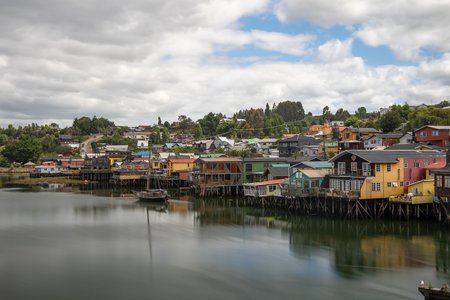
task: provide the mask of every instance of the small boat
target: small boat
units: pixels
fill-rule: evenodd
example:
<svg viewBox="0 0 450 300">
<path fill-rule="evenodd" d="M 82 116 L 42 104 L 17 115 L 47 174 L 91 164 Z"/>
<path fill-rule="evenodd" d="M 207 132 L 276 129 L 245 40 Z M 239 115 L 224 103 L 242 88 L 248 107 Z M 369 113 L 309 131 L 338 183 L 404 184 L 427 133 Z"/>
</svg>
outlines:
<svg viewBox="0 0 450 300">
<path fill-rule="evenodd" d="M 422 285 L 418 287 L 419 292 L 423 295 L 425 300 L 450 300 L 450 291 L 448 285 L 444 284 L 441 288 L 433 288 L 428 286 Z"/>
<path fill-rule="evenodd" d="M 155 202 L 164 201 L 168 199 L 169 197 L 167 190 L 163 189 L 146 189 L 148 190 L 137 192 L 136 195 L 140 201 L 144 201 Z"/>
</svg>

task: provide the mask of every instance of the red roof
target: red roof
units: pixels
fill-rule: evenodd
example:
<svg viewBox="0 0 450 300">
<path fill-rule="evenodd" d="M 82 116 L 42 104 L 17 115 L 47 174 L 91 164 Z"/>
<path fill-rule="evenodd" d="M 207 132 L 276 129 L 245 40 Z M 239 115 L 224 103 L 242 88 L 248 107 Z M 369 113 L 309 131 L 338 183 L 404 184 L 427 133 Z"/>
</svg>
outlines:
<svg viewBox="0 0 450 300">
<path fill-rule="evenodd" d="M 439 161 L 424 167 L 426 169 L 439 169 L 444 168 L 447 164 L 447 162 L 445 161 Z"/>
<path fill-rule="evenodd" d="M 273 185 L 280 184 L 286 181 L 287 180 L 289 179 L 287 178 L 283 178 L 281 179 L 274 180 L 268 181 L 266 181 L 253 183 L 251 184 L 259 186 L 262 185 Z"/>
</svg>

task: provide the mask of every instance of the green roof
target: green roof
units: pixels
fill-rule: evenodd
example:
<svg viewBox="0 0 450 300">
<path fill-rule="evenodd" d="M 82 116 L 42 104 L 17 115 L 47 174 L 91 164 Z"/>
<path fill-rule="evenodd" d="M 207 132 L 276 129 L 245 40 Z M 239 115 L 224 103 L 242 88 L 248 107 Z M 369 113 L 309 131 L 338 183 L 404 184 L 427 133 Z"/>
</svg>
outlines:
<svg viewBox="0 0 450 300">
<path fill-rule="evenodd" d="M 255 144 L 260 142 L 260 139 L 258 138 L 252 138 L 248 140 L 247 139 L 247 144 Z"/>
<path fill-rule="evenodd" d="M 321 169 L 332 168 L 332 163 L 331 163 L 327 161 L 306 161 L 301 163 L 298 165 L 303 165 L 307 167 L 309 167 L 315 169 Z"/>
</svg>

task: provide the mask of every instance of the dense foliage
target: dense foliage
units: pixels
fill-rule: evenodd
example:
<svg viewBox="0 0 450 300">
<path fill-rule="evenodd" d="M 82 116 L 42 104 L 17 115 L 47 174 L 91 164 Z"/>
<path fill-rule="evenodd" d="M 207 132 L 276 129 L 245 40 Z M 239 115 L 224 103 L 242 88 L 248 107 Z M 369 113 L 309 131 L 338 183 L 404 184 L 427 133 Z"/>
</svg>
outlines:
<svg viewBox="0 0 450 300">
<path fill-rule="evenodd" d="M 321 124 L 325 121 L 344 121 L 345 126 L 368 127 L 379 129 L 386 133 L 400 130 L 404 132 L 426 125 L 450 125 L 450 103 L 445 101 L 433 106 L 413 108 L 407 104 L 391 106 L 389 110 L 381 114 L 377 112 L 368 112 L 364 106 L 359 107 L 352 115 L 343 108 L 338 108 L 334 114 L 328 106 L 323 107 L 321 115 L 313 116 L 309 111 L 306 115 L 301 102 L 288 100 L 270 106 L 266 103 L 265 108 L 251 108 L 239 111 L 230 118 L 221 113 L 208 112 L 202 119 L 195 121 L 185 115 L 180 115 L 177 121 L 171 123 L 158 117 L 158 123 L 145 129 L 151 132 L 151 144 L 163 144 L 169 142 L 170 132 L 186 134 L 191 134 L 197 139 L 219 136 L 225 136 L 233 138 L 272 137 L 279 138 L 286 133 L 304 133 L 310 125 Z M 65 146 L 61 146 L 60 135 L 70 135 L 76 141 L 83 141 L 90 135 L 101 133 L 105 135 L 103 139 L 93 144 L 94 148 L 104 144 L 128 144 L 132 149 L 136 146 L 134 140 L 123 138 L 123 133 L 130 130 L 126 127 L 118 127 L 111 121 L 105 118 L 95 116 L 91 118 L 84 116 L 74 119 L 72 126 L 60 129 L 58 124 L 42 125 L 33 124 L 15 127 L 9 124 L 6 128 L 0 128 L 0 166 L 7 166 L 14 162 L 24 163 L 30 160 L 36 162 L 41 156 L 52 156 L 63 153 L 76 154 L 72 148 Z M 189 152 L 193 149 L 178 149 Z M 249 153 L 234 153 L 243 156 Z"/>
</svg>

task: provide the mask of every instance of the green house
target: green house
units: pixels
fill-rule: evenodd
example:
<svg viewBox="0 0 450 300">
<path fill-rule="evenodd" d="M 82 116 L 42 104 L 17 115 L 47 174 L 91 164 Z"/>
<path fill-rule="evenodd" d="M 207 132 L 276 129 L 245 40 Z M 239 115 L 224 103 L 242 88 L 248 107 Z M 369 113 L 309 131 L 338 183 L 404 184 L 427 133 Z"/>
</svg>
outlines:
<svg viewBox="0 0 450 300">
<path fill-rule="evenodd" d="M 330 174 L 330 169 L 298 169 L 290 176 L 288 181 L 290 190 L 291 189 L 304 190 L 308 190 L 314 188 L 319 188 L 324 186 L 325 176 Z"/>
<path fill-rule="evenodd" d="M 243 158 L 243 183 L 247 183 L 258 182 L 265 180 L 263 176 L 267 168 L 280 165 L 280 166 L 284 166 L 290 162 L 285 158 L 279 158 L 277 157 L 275 158 L 255 157 Z"/>
</svg>

